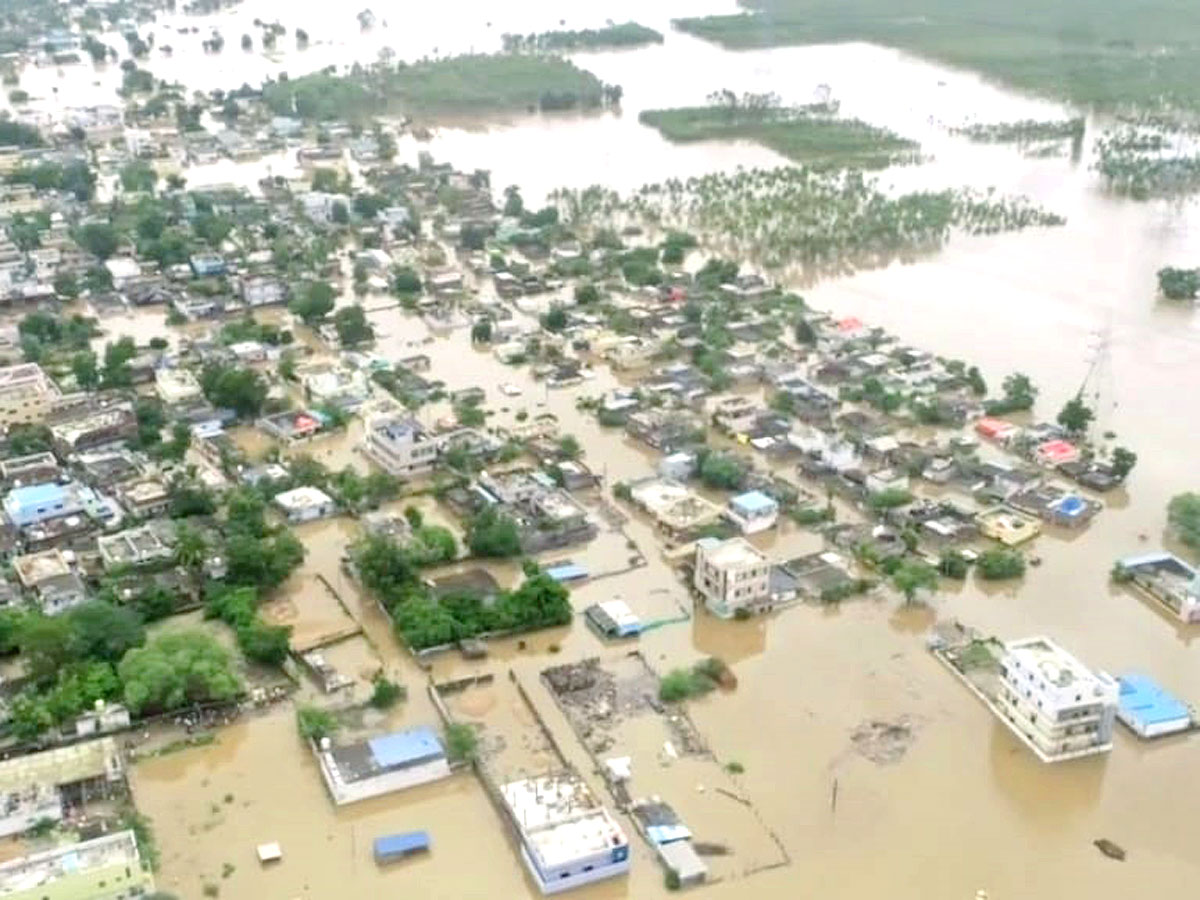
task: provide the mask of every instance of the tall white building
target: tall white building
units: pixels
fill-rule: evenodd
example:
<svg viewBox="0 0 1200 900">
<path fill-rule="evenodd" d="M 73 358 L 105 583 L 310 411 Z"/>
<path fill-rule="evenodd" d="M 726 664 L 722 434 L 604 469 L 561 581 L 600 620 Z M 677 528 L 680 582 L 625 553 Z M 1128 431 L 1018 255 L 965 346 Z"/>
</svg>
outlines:
<svg viewBox="0 0 1200 900">
<path fill-rule="evenodd" d="M 373 461 L 390 474 L 401 478 L 432 471 L 440 447 L 424 430 L 418 422 L 410 418 L 386 415 L 372 419 L 368 424 L 364 450 Z"/>
<path fill-rule="evenodd" d="M 558 774 L 520 780 L 501 785 L 500 792 L 518 830 L 523 860 L 543 894 L 556 893 L 627 873 L 630 866 L 630 847 L 624 831 L 608 810 L 597 802 L 584 782 L 573 774 Z"/>
<path fill-rule="evenodd" d="M 1045 636 L 1007 642 L 1001 664 L 1001 685 L 995 702 L 1010 728 L 1030 746 L 1043 761 L 1051 762 L 1110 751 L 1119 697 L 1119 683 L 1107 673 L 1091 671 L 1069 653 Z"/>
<path fill-rule="evenodd" d="M 711 537 L 697 541 L 693 580 L 694 587 L 705 599 L 707 607 L 716 615 L 725 618 L 731 617 L 741 608 L 751 609 L 769 598 L 769 575 L 771 566 L 767 558 L 743 538 L 732 538 L 723 542 Z"/>
</svg>

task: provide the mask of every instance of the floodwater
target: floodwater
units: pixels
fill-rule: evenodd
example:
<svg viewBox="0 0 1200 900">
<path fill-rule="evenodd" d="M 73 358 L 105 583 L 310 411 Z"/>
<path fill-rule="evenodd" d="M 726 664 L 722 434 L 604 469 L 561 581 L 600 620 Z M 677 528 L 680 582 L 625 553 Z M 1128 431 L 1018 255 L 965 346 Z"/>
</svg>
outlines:
<svg viewBox="0 0 1200 900">
<path fill-rule="evenodd" d="M 885 326 L 907 343 L 977 363 L 991 383 L 1018 369 L 1034 378 L 1047 417 L 1084 384 L 1099 410 L 1098 432 L 1110 430 L 1141 456 L 1125 502 L 1118 497 L 1079 538 L 1040 537 L 1041 567 L 1031 570 L 1020 590 L 986 591 L 973 582 L 934 597 L 928 610 L 901 610 L 896 598 L 874 597 L 829 609 L 800 607 L 750 622 L 719 622 L 702 612 L 644 636 L 641 650 L 658 670 L 713 653 L 733 664 L 741 686 L 693 704 L 693 717 L 718 758 L 744 764 L 739 785 L 790 852 L 791 866 L 704 889 L 713 897 L 965 898 L 984 888 L 992 898 L 1187 896 L 1200 871 L 1194 852 L 1198 746 L 1194 737 L 1142 746 L 1121 731 L 1110 756 L 1052 767 L 1041 765 L 923 650 L 922 635 L 935 616 L 956 617 L 1002 637 L 1050 634 L 1091 664 L 1117 672 L 1141 667 L 1193 702 L 1200 675 L 1192 634 L 1107 582 L 1113 558 L 1162 543 L 1166 500 L 1194 487 L 1197 404 L 1188 391 L 1200 370 L 1200 313 L 1155 301 L 1154 272 L 1164 264 L 1192 265 L 1200 255 L 1200 221 L 1193 201 L 1136 203 L 1104 194 L 1083 158 L 1028 159 L 1013 147 L 974 145 L 945 131 L 946 124 L 1045 117 L 1062 108 L 887 49 L 858 44 L 732 53 L 672 32 L 663 47 L 578 57 L 579 63 L 626 88 L 621 115 L 526 117 L 485 128 L 442 127 L 424 148 L 459 167 L 492 169 L 494 185 L 520 184 L 531 202 L 558 186 L 603 182 L 624 191 L 646 181 L 780 161 L 769 151 L 742 143 L 672 146 L 635 122 L 638 109 L 699 102 L 711 90 L 775 91 L 789 101 L 807 101 L 825 83 L 846 112 L 919 139 L 934 161 L 881 176 L 899 188 L 970 184 L 1026 194 L 1069 218 L 1065 228 L 956 241 L 934 258 L 821 283 L 805 293 L 811 304 Z M 164 853 L 162 886 L 193 898 L 207 880 L 220 884 L 222 898 L 379 896 L 383 890 L 440 897 L 535 896 L 496 815 L 469 777 L 334 812 L 286 713 L 227 728 L 217 745 L 137 764 L 133 777 L 138 802 L 154 821 Z M 379 25 L 360 34 L 353 10 L 314 3 L 250 2 L 220 17 L 189 20 L 201 33 L 170 38 L 176 53 L 147 63 L 158 75 L 204 89 L 373 58 L 386 46 L 404 56 L 498 46 L 498 33 L 556 28 L 562 5 L 537 1 L 504 10 L 469 2 L 443 2 L 416 23 L 400 3 L 374 3 Z M 425 345 L 425 327 L 395 308 L 372 314 L 388 358 L 426 352 L 449 389 L 489 385 L 489 404 L 510 408 L 489 423 L 514 426 L 517 412 L 552 413 L 610 482 L 650 474 L 655 458 L 575 410 L 575 399 L 618 384 L 606 368 L 576 389 L 549 390 L 470 345 L 465 329 Z M 339 570 L 354 526 L 339 522 L 310 526 L 309 557 L 284 592 L 309 591 L 318 572 L 331 580 L 362 628 L 370 652 L 353 651 L 354 668 L 378 662 L 410 687 L 399 723 L 435 722 L 424 681 L 513 667 L 528 685 L 546 665 L 606 652 L 583 624 L 494 645 L 485 663 L 438 657 L 428 673 L 399 651 L 385 619 Z M 577 608 L 613 595 L 668 606 L 681 589 L 646 523 L 634 515 L 623 527 L 648 564 L 627 574 L 585 584 L 574 593 Z M 86 77 L 27 68 L 21 84 L 44 103 L 100 102 L 116 81 L 112 72 Z M 428 859 L 380 874 L 369 860 L 369 841 L 379 833 L 429 828 L 436 848 Z M 850 740 L 859 724 L 903 718 L 912 723 L 912 737 L 899 761 L 883 765 L 862 757 Z M 254 17 L 307 28 L 315 42 L 302 53 L 282 38 L 278 57 L 243 53 L 236 44 Z M 670 16 L 730 10 L 731 4 L 672 2 L 646 8 L 622 1 L 603 14 L 664 28 Z M 631 878 L 599 890 L 600 896 L 665 897 L 659 869 L 639 842 Z M 552 702 L 538 704 L 564 751 L 602 792 L 579 745 Z M 275 869 L 259 869 L 252 847 L 279 839 L 286 857 Z M 227 43 L 217 66 L 197 45 L 218 20 Z M 1091 844 L 1103 836 L 1129 851 L 1124 864 L 1104 858 Z M 228 182 L 257 169 L 223 164 L 197 176 Z M 807 551 L 806 534 L 788 532 L 777 549 Z M 508 381 L 523 387 L 522 397 L 499 400 L 493 387 Z M 142 335 L 162 328 L 138 314 L 128 325 Z M 600 24 L 571 15 L 569 28 Z M 104 326 L 120 334 L 125 320 L 107 319 Z M 333 458 L 351 458 L 339 438 Z"/>
</svg>

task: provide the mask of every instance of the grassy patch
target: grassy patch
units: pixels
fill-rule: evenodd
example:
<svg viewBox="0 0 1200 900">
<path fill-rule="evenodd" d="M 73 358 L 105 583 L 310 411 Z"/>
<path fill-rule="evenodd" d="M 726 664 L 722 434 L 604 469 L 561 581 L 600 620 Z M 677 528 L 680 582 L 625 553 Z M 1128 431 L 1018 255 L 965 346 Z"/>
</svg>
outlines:
<svg viewBox="0 0 1200 900">
<path fill-rule="evenodd" d="M 842 119 L 783 108 L 744 113 L 714 106 L 671 109 L 643 111 L 638 118 L 642 123 L 656 128 L 669 140 L 679 142 L 744 139 L 761 144 L 792 160 L 818 170 L 837 169 L 880 169 L 896 163 L 913 161 L 917 144 L 893 133 L 854 119 Z"/>
<path fill-rule="evenodd" d="M 1200 32 L 1200 5 L 1172 0 L 1098 0 L 1083 7 L 1075 0 L 1016 0 L 1006 3 L 978 0 L 744 0 L 756 13 L 681 19 L 675 23 L 681 30 L 735 49 L 864 40 L 904 49 L 948 64 L 970 68 L 1019 88 L 1101 108 L 1169 106 L 1200 109 L 1200 47 L 1190 37 Z"/>
</svg>

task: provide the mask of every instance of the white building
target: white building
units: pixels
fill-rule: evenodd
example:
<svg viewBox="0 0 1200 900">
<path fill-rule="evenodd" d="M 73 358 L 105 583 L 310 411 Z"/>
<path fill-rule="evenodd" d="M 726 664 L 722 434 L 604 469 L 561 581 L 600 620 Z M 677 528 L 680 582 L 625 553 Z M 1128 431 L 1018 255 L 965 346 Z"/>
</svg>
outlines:
<svg viewBox="0 0 1200 900">
<path fill-rule="evenodd" d="M 301 374 L 301 381 L 308 399 L 314 404 L 319 406 L 328 405 L 352 412 L 360 407 L 369 399 L 371 391 L 366 375 L 362 371 L 345 368 L 320 367 L 307 370 Z"/>
<path fill-rule="evenodd" d="M 696 543 L 693 585 L 704 598 L 709 609 L 717 616 L 729 618 L 742 608 L 750 609 L 769 598 L 769 582 L 770 564 L 766 557 L 742 537 L 722 541 L 712 538 L 704 538 Z"/>
<path fill-rule="evenodd" d="M 438 443 L 431 439 L 415 419 L 391 415 L 384 415 L 372 419 L 368 424 L 364 449 L 369 458 L 392 476 L 406 477 L 427 472 L 433 468 L 438 454 Z"/>
<path fill-rule="evenodd" d="M 202 397 L 202 390 L 198 381 L 191 371 L 180 368 L 164 368 L 155 370 L 155 388 L 158 395 L 165 405 L 172 406 L 183 405 L 199 401 Z"/>
<path fill-rule="evenodd" d="M 0 425 L 6 426 L 19 423 L 34 423 L 42 421 L 60 399 L 60 392 L 54 383 L 36 363 L 24 363 L 0 368 Z"/>
<path fill-rule="evenodd" d="M 276 495 L 273 502 L 291 524 L 315 520 L 336 513 L 336 505 L 333 499 L 322 490 L 309 486 L 302 486 Z"/>
<path fill-rule="evenodd" d="M 607 809 L 597 802 L 584 782 L 575 775 L 561 774 L 518 780 L 501 786 L 500 791 L 520 837 L 522 857 L 531 875 L 543 894 L 557 893 L 627 873 L 630 866 L 630 849 L 624 831 Z"/>
<path fill-rule="evenodd" d="M 777 501 L 760 491 L 754 490 L 737 495 L 731 498 L 725 513 L 727 519 L 736 524 L 743 534 L 757 533 L 773 527 L 777 521 L 779 508 Z"/>
<path fill-rule="evenodd" d="M 1118 706 L 1119 683 L 1107 673 L 1091 671 L 1065 650 L 1044 636 L 1007 642 L 1001 664 L 1001 684 L 995 703 L 1010 728 L 1046 763 L 1111 751 L 1113 726 Z"/>
</svg>

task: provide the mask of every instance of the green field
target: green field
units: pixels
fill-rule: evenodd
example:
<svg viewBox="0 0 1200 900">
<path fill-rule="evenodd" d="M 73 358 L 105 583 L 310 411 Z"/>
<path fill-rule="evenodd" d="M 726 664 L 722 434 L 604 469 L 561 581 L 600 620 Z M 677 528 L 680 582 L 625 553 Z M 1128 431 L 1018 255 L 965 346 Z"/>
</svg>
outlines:
<svg viewBox="0 0 1200 900">
<path fill-rule="evenodd" d="M 723 107 L 706 106 L 661 110 L 646 110 L 639 115 L 639 122 L 657 128 L 668 140 L 680 142 L 743 139 L 761 144 L 796 162 L 817 170 L 844 169 L 880 169 L 896 163 L 912 161 L 918 148 L 916 144 L 889 131 L 872 126 L 858 120 L 842 119 L 785 109 L 760 110 L 753 113 L 731 112 Z"/>
<path fill-rule="evenodd" d="M 971 69 L 1014 87 L 1102 109 L 1128 108 L 1200 110 L 1200 4 L 1191 0 L 741 0 L 751 13 L 676 20 L 677 28 L 733 49 L 865 40 L 906 50 L 947 64 Z"/>
<path fill-rule="evenodd" d="M 378 67 L 343 76 L 323 72 L 270 84 L 264 88 L 264 101 L 273 112 L 313 120 L 359 120 L 392 111 L 428 117 L 440 115 L 472 115 L 532 110 L 595 109 L 619 98 L 619 90 L 603 84 L 597 77 L 564 59 L 555 56 L 508 54 L 482 55 L 478 54 L 423 61 L 396 67 Z"/>
<path fill-rule="evenodd" d="M 586 50 L 599 50 L 634 47 L 663 42 L 663 36 L 660 32 L 635 22 L 626 22 L 595 29 L 549 31 L 527 35 L 506 34 L 502 37 L 504 49 L 510 52 L 562 52 Z"/>
</svg>

